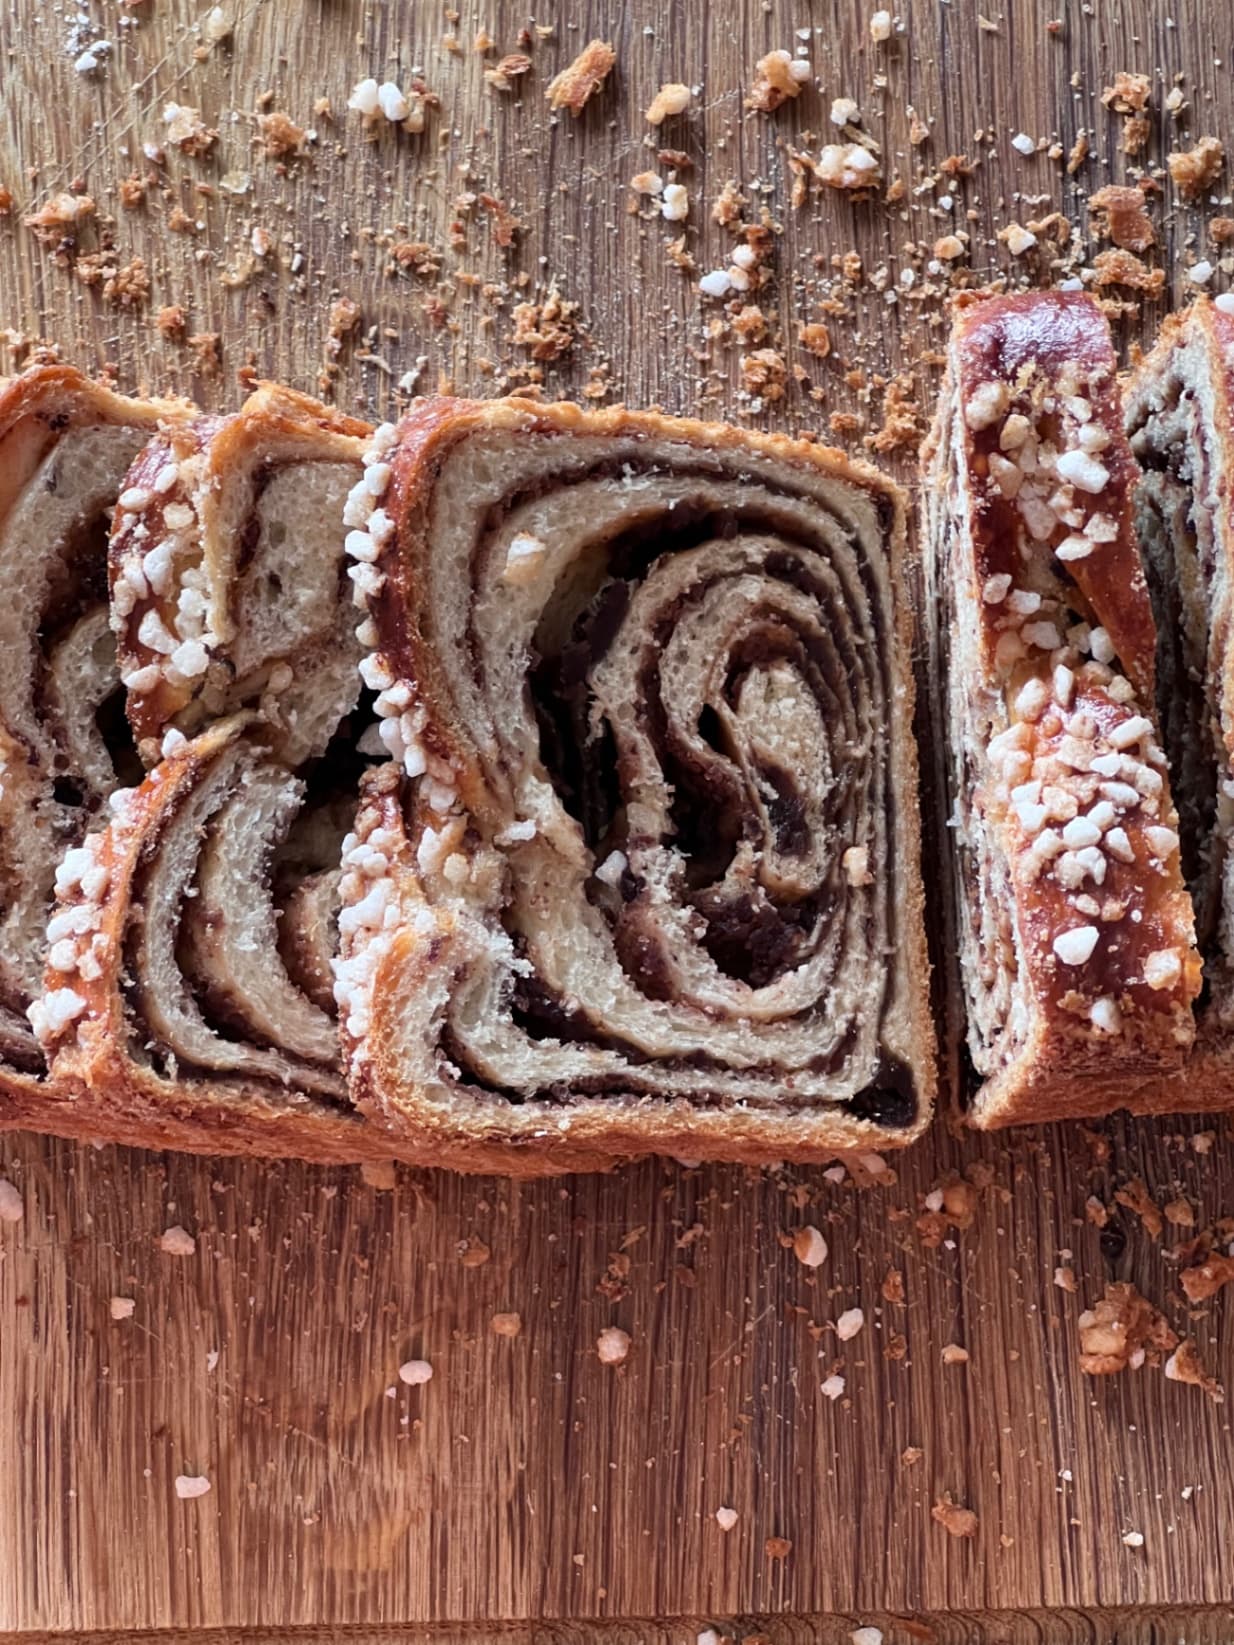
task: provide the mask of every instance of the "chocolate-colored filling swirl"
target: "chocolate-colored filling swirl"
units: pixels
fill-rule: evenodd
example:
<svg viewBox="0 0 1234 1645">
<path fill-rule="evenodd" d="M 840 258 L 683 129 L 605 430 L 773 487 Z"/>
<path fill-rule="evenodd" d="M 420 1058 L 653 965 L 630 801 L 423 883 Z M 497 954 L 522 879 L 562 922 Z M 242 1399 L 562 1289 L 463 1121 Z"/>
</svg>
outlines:
<svg viewBox="0 0 1234 1645">
<path fill-rule="evenodd" d="M 434 1078 L 521 1101 L 595 1094 L 631 1099 L 676 1096 L 707 1104 L 844 1104 L 891 1129 L 911 1122 L 916 1101 L 904 1056 L 881 1043 L 896 1006 L 891 964 L 896 941 L 895 813 L 890 781 L 894 625 L 886 552 L 891 507 L 877 493 L 785 463 L 650 441 L 509 441 L 493 433 L 475 438 L 449 459 L 433 494 L 421 608 L 411 619 L 432 646 L 451 699 L 442 716 L 463 737 L 484 785 L 461 840 L 419 794 L 410 814 L 427 895 L 501 931 L 464 962 L 435 1027 Z M 499 891 L 471 892 L 493 883 L 482 863 L 500 861 Z"/>
</svg>

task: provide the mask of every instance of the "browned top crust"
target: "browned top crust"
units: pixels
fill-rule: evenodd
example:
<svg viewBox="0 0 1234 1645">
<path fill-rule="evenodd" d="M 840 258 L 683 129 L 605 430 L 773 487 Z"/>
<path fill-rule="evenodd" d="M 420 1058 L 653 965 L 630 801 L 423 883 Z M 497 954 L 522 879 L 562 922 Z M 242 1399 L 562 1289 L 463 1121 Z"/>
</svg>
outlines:
<svg viewBox="0 0 1234 1645">
<path fill-rule="evenodd" d="M 1096 306 L 1082 294 L 1037 293 L 988 299 L 959 307 L 953 344 L 957 461 L 973 542 L 972 586 L 957 593 L 976 613 L 980 675 L 989 682 L 991 738 L 972 802 L 997 832 L 1008 859 L 1031 994 L 1042 1015 L 1043 1032 L 1061 1037 L 1059 1074 L 1116 1053 L 1177 1062 L 1194 1032 L 1190 1006 L 1201 986 L 1191 909 L 1180 871 L 1177 824 L 1153 709 L 1155 627 L 1132 521 L 1132 494 L 1138 471 L 1124 434 L 1108 327 Z"/>
</svg>

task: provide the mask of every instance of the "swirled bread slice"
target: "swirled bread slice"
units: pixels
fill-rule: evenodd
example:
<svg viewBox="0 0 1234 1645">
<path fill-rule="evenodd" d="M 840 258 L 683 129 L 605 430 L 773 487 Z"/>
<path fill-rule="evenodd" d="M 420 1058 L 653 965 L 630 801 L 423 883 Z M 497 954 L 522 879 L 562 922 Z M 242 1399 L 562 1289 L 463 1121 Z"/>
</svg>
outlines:
<svg viewBox="0 0 1234 1645">
<path fill-rule="evenodd" d="M 1198 946 L 1204 962 L 1204 988 L 1197 1008 L 1197 1039 L 1184 1076 L 1169 1093 L 1170 1107 L 1206 1109 L 1234 1103 L 1234 695 L 1234 386 L 1234 317 L 1224 299 L 1202 299 L 1167 321 L 1158 345 L 1134 372 L 1127 394 L 1126 416 L 1131 445 L 1143 471 L 1136 493 L 1136 521 L 1157 627 L 1157 703 L 1179 816 L 1182 867 L 1195 907 Z"/>
<path fill-rule="evenodd" d="M 358 476 L 367 426 L 286 388 L 263 383 L 232 417 L 202 417 L 159 434 L 142 451 L 125 479 L 111 541 L 111 601 L 131 725 L 147 763 L 153 763 L 168 728 L 191 735 L 210 720 L 243 707 L 260 706 L 277 749 L 292 766 L 322 753 L 340 718 L 356 705 L 359 688 L 354 618 L 339 588 L 346 588 L 340 519 L 345 497 Z"/>
<path fill-rule="evenodd" d="M 319 805 L 303 817 L 307 786 L 272 749 L 267 727 L 251 715 L 217 722 L 192 741 L 182 742 L 134 789 L 112 795 L 110 825 L 68 854 L 57 875 L 58 903 L 49 926 L 47 986 L 32 1013 L 54 1075 L 43 1118 L 46 1128 L 115 1141 L 204 1152 L 251 1152 L 331 1161 L 391 1157 L 391 1147 L 350 1107 L 343 1078 L 335 1020 L 321 1000 L 320 977 L 298 955 L 334 940 L 313 927 L 332 924 L 330 910 L 317 904 L 308 918 L 294 908 L 295 880 L 279 875 L 279 863 L 304 856 L 303 833 L 333 832 L 332 858 L 337 861 L 340 837 L 321 821 Z"/>
<path fill-rule="evenodd" d="M 1181 1068 L 1193 1037 L 1192 1002 L 1201 984 L 1191 909 L 1180 866 L 1178 822 L 1155 718 L 1154 622 L 1131 519 L 1137 469 L 1125 438 L 1108 328 L 1097 307 L 1085 296 L 1044 293 L 975 301 L 957 310 L 923 491 L 937 667 L 943 678 L 957 927 L 971 1060 L 980 1081 L 969 1115 L 981 1127 L 1158 1104 L 1164 1080 Z"/>
<path fill-rule="evenodd" d="M 414 1157 L 467 1169 L 571 1170 L 648 1152 L 736 1160 L 812 1159 L 910 1141 L 929 1117 L 934 1073 L 921 909 L 908 612 L 899 599 L 904 526 L 901 493 L 872 470 L 818 445 L 647 415 L 510 401 L 488 404 L 434 399 L 374 439 L 365 479 L 348 504 L 355 590 L 372 611 L 374 651 L 365 668 L 394 765 L 372 777 L 344 858 L 338 991 L 353 1089 L 360 1106 L 398 1132 Z"/>
<path fill-rule="evenodd" d="M 99 822 L 107 794 L 137 763 L 126 728 L 107 606 L 107 542 L 111 513 L 126 470 L 137 452 L 160 428 L 175 429 L 192 411 L 185 403 L 123 399 L 66 366 L 33 368 L 0 387 L 0 1093 L 0 1124 L 38 1112 L 43 1060 L 26 1018 L 27 1009 L 42 983 L 45 927 L 57 861 Z"/>
</svg>

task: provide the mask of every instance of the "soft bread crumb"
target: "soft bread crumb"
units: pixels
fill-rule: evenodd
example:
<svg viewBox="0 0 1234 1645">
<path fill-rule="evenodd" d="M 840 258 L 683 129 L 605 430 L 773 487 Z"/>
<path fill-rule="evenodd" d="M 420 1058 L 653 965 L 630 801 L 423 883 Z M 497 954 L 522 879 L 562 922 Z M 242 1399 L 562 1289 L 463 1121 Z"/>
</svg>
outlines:
<svg viewBox="0 0 1234 1645">
<path fill-rule="evenodd" d="M 945 1529 L 949 1535 L 959 1538 L 969 1538 L 975 1536 L 979 1527 L 978 1517 L 972 1510 L 955 1502 L 949 1493 L 945 1493 L 931 1508 L 931 1517 Z"/>
<path fill-rule="evenodd" d="M 555 76 L 547 88 L 546 95 L 552 109 L 568 108 L 573 116 L 578 117 L 591 97 L 600 89 L 616 61 L 616 53 L 610 43 L 597 39 L 588 43 L 570 65 Z"/>
</svg>

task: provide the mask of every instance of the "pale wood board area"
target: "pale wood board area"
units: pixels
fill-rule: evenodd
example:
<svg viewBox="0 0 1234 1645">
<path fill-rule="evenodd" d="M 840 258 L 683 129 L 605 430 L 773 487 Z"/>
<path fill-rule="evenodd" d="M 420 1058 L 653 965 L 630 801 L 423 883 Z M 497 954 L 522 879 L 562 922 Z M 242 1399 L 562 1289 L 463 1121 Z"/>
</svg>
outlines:
<svg viewBox="0 0 1234 1645">
<path fill-rule="evenodd" d="M 1234 1314 L 1220 1297 L 1190 1322 L 1164 1249 L 1121 1207 L 1103 1241 L 1084 1204 L 1141 1175 L 1159 1203 L 1185 1193 L 1202 1223 L 1234 1211 L 1234 1139 L 1224 1121 L 1207 1157 L 1188 1144 L 1205 1122 L 1115 1122 L 1099 1127 L 1113 1149 L 1105 1165 L 1075 1129 L 956 1141 L 941 1124 L 882 1187 L 833 1186 L 816 1170 L 761 1174 L 647 1163 L 612 1176 L 524 1186 L 400 1170 L 393 1190 L 365 1185 L 358 1172 L 157 1157 L 6 1136 L 0 1158 L 26 1213 L 0 1229 L 0 1632 L 168 1630 L 168 1637 L 352 1639 L 492 1637 L 533 1641 L 690 1639 L 706 1623 L 783 1642 L 836 1639 L 877 1618 L 890 1639 L 1229 1639 L 1234 1490 L 1229 1410 L 1151 1370 L 1098 1382 L 1079 1374 L 1076 1317 L 1109 1278 L 1133 1279 L 1231 1380 Z M 1215 0 L 986 5 L 991 33 L 968 2 L 900 4 L 908 32 L 876 50 L 865 35 L 867 8 L 794 1 L 546 6 L 530 72 L 511 97 L 489 91 L 471 38 L 484 24 L 506 53 L 529 17 L 509 0 L 460 0 L 460 56 L 443 52 L 440 8 L 235 0 L 233 40 L 194 61 L 203 4 L 157 0 L 124 29 L 110 0 L 87 7 L 116 49 L 97 76 L 74 72 L 67 11 L 40 0 L 13 0 L 1 17 L 0 176 L 18 206 L 0 225 L 0 324 L 59 342 L 67 358 L 93 368 L 114 362 L 121 386 L 177 387 L 212 405 L 235 405 L 241 365 L 315 387 L 335 296 L 359 303 L 364 327 L 340 357 L 338 402 L 376 416 L 396 410 L 393 382 L 426 355 L 420 384 L 491 394 L 509 379 L 512 293 L 461 288 L 434 320 L 433 282 L 387 274 L 376 236 L 425 241 L 486 281 L 556 279 L 587 328 L 572 356 L 545 369 L 550 391 L 577 394 L 602 360 L 628 403 L 741 416 L 739 349 L 718 343 L 703 361 L 705 310 L 663 248 L 677 228 L 628 214 L 628 178 L 656 161 L 640 113 L 664 79 L 702 84 L 692 115 L 663 128 L 660 140 L 693 156 L 688 246 L 703 271 L 731 244 L 706 207 L 730 176 L 781 225 L 764 310 L 779 313 L 785 356 L 810 374 L 752 422 L 799 429 L 866 405 L 846 370 L 889 371 L 938 345 L 941 308 L 861 288 L 831 325 L 833 356 L 819 363 L 795 344 L 820 267 L 853 247 L 898 280 L 901 249 L 974 213 L 972 266 L 987 274 L 1008 264 L 990 230 L 1060 206 L 1083 226 L 1085 193 L 1127 169 L 1099 92 L 1121 68 L 1154 72 L 1153 162 L 1174 142 L 1160 101 L 1174 71 L 1186 71 L 1183 134 L 1234 137 L 1234 16 Z M 120 259 L 146 258 L 156 304 L 184 303 L 190 331 L 221 333 L 225 374 L 204 380 L 143 314 L 108 307 L 32 241 L 19 216 L 77 177 L 115 218 Z M 831 97 L 851 94 L 910 186 L 911 216 L 832 197 L 791 213 L 783 145 L 825 130 Z M 171 100 L 197 105 L 222 137 L 208 160 L 168 159 L 165 195 L 130 213 L 114 197 Z M 363 73 L 407 79 L 417 63 L 444 105 L 422 138 L 384 131 L 370 144 L 343 105 Z M 741 115 L 753 62 L 806 27 L 822 87 L 778 115 Z M 616 41 L 616 76 L 580 121 L 548 121 L 543 86 L 593 33 Z M 971 1228 L 928 1250 L 913 1222 L 943 1172 L 977 1162 L 994 1172 Z M 251 115 L 263 90 L 320 141 L 282 174 L 254 145 Z M 946 214 L 911 195 L 931 163 L 979 148 L 989 156 Z M 525 224 L 507 255 L 478 204 L 466 218 L 467 251 L 446 249 L 458 195 L 496 193 Z M 1075 177 L 1009 147 L 1015 131 L 1071 143 L 1091 127 L 1094 160 Z M 1165 214 L 1167 295 L 1183 286 L 1178 254 L 1204 213 Z M 780 1242 L 805 1221 L 824 1229 L 831 1256 L 811 1273 Z M 944 1491 L 980 1516 L 975 1538 L 949 1539 L 929 1512 Z M 268 229 L 277 249 L 242 287 L 219 282 L 243 264 L 253 222 Z M 610 1323 L 631 1333 L 626 1365 L 602 1367 L 593 1342 Z M 155 1243 L 173 1222 L 196 1234 L 196 1254 L 175 1259 Z M 596 1288 L 624 1244 L 628 1294 L 615 1302 Z M 434 1363 L 428 1387 L 406 1389 L 395 1373 L 413 1355 Z M 235 198 L 192 189 L 249 170 L 253 192 Z M 859 1305 L 866 1328 L 843 1345 L 826 1323 Z M 907 104 L 934 123 L 928 147 L 909 150 Z M 209 1495 L 178 1502 L 175 1475 L 207 1475 Z M 173 200 L 205 225 L 194 235 L 166 231 Z M 881 1300 L 887 1267 L 904 1271 L 905 1305 Z M 517 1339 L 493 1336 L 492 1314 L 521 1313 Z M 480 1239 L 492 1257 L 470 1268 L 459 1253 Z M 1071 1263 L 1079 1294 L 1055 1286 L 1054 1268 Z M 112 1296 L 135 1299 L 131 1320 L 110 1319 Z M 819 1389 L 833 1370 L 847 1379 L 834 1404 Z M 947 1343 L 968 1348 L 967 1366 L 942 1365 Z M 722 1504 L 740 1515 L 726 1535 L 713 1519 Z"/>
</svg>

